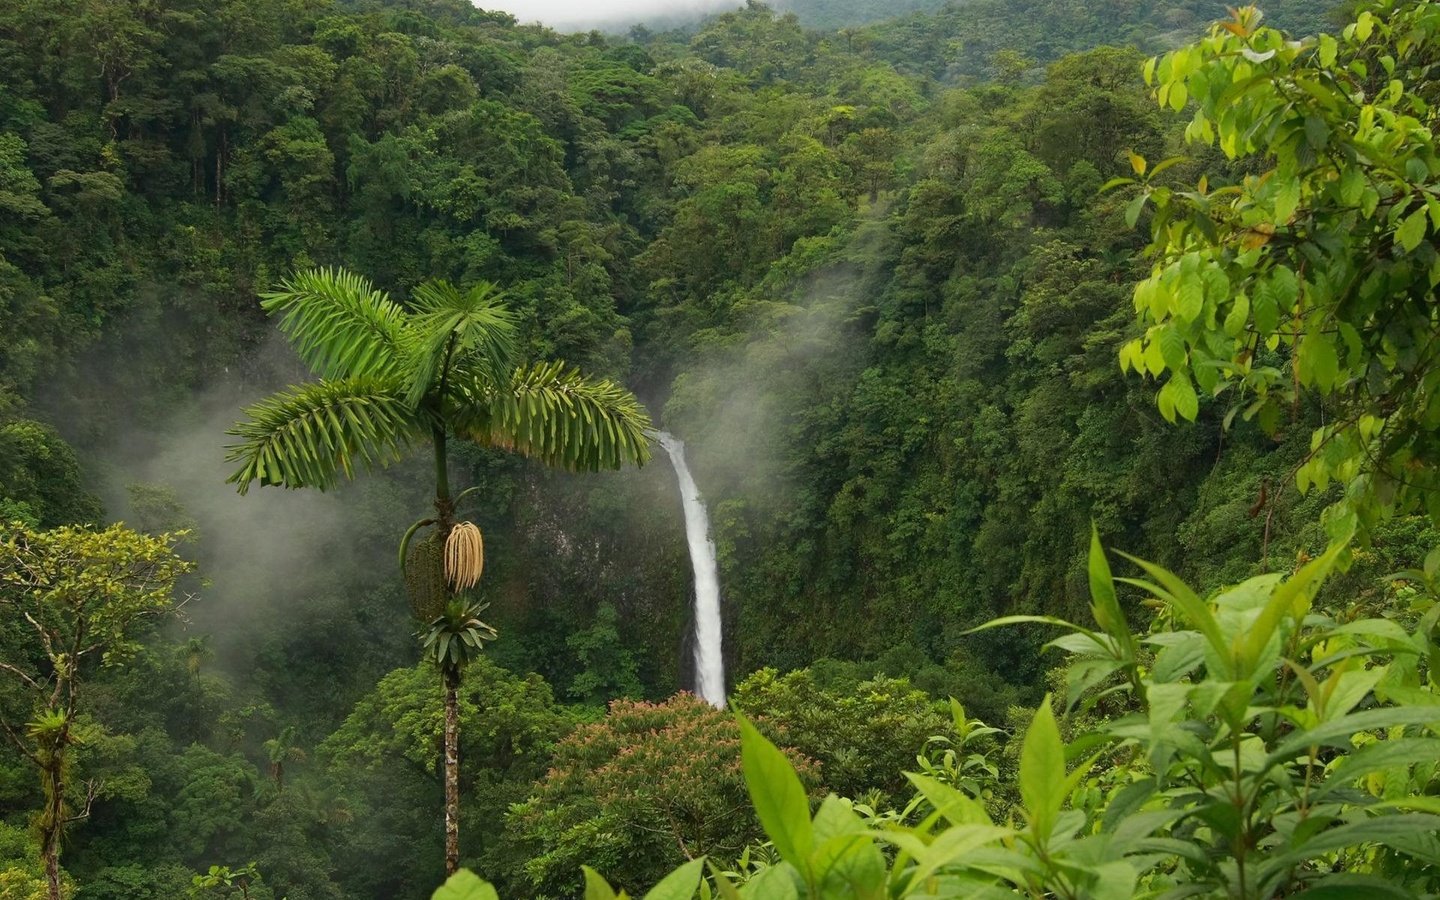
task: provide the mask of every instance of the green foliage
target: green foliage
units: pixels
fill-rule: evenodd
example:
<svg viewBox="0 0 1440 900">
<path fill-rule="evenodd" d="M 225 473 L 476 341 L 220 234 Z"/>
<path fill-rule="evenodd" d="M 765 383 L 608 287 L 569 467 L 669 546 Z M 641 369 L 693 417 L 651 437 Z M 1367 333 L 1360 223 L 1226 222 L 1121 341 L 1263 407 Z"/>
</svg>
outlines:
<svg viewBox="0 0 1440 900">
<path fill-rule="evenodd" d="M 1066 744 L 1049 696 L 1032 717 L 1019 754 L 1022 827 L 995 825 L 976 799 L 931 777 L 911 776 L 919 795 L 903 820 L 872 826 L 846 801 L 830 796 L 814 815 L 790 761 L 742 718 L 744 775 L 761 822 L 783 862 L 736 887 L 718 873 L 715 893 L 745 897 L 963 897 L 1025 894 L 1096 898 L 1189 895 L 1269 897 L 1338 892 L 1376 896 L 1424 894 L 1435 888 L 1433 834 L 1439 821 L 1423 792 L 1435 777 L 1434 681 L 1426 664 L 1440 605 L 1429 599 L 1404 619 L 1334 618 L 1315 600 L 1340 553 L 1339 545 L 1289 576 L 1261 575 L 1202 599 L 1168 570 L 1136 559 L 1148 579 L 1114 579 L 1098 546 L 1089 563 L 1100 632 L 1072 626 L 1054 644 L 1071 654 L 1070 677 L 1088 703 L 1121 690 L 1127 706 Z M 1106 612 L 1120 583 L 1140 589 L 1161 607 L 1150 633 L 1138 636 Z M 1125 677 L 1108 688 L 1089 675 L 1088 662 Z M 1146 646 L 1143 664 L 1131 648 Z"/>
<path fill-rule="evenodd" d="M 101 531 L 67 526 L 47 531 L 35 530 L 19 522 L 0 523 L 0 605 L 7 613 L 6 643 L 18 647 L 11 661 L 0 661 L 0 674 L 8 690 L 0 697 L 0 723 L 9 741 L 37 774 L 44 800 L 34 822 L 45 864 L 48 897 L 57 900 L 63 890 L 58 861 L 62 839 L 69 825 L 87 817 L 95 800 L 116 789 L 100 776 L 75 783 L 75 749 L 103 738 L 103 731 L 80 719 L 82 684 L 97 669 L 122 665 L 139 651 L 143 631 L 151 621 L 172 610 L 176 581 L 192 567 L 173 553 L 174 535 L 144 536 L 117 524 Z"/>
<path fill-rule="evenodd" d="M 1429 86 L 1440 21 L 1440 6 L 1425 2 L 1367 5 L 1341 34 L 1295 44 L 1278 30 L 1260 26 L 1261 13 L 1249 7 L 1212 29 L 1209 38 L 1146 64 L 1160 103 L 1178 111 L 1196 105 L 1185 135 L 1193 143 L 1217 147 L 1229 158 L 1256 158 L 1255 169 L 1229 185 L 1181 191 L 1156 178 L 1170 166 L 1135 159 L 1135 173 L 1145 184 L 1135 204 L 1152 201 L 1154 272 L 1135 289 L 1135 308 L 1149 329 L 1121 352 L 1121 366 L 1167 378 L 1156 399 L 1166 419 L 1196 419 L 1202 398 L 1228 396 L 1227 423 L 1239 416 L 1275 433 L 1307 397 L 1316 397 L 1324 416 L 1293 476 L 1301 491 L 1344 484 L 1344 504 L 1332 518 L 1332 533 L 1342 533 L 1356 517 L 1368 527 L 1382 515 L 1419 509 L 1440 517 L 1434 483 L 1437 370 L 1432 339 L 1436 326 L 1430 297 L 1440 267 L 1430 234 L 1440 227 L 1440 202 L 1428 200 L 1440 170 L 1430 126 L 1434 117 Z"/>
<path fill-rule="evenodd" d="M 58 525 L 95 523 L 100 517 L 99 501 L 83 487 L 79 465 L 72 449 L 50 428 L 33 420 L 0 421 L 0 511 L 9 519 L 21 518 L 36 526 L 51 527 Z"/>
<path fill-rule="evenodd" d="M 440 480 L 465 477 L 493 559 L 477 597 L 506 638 L 470 664 L 459 696 L 465 859 L 509 897 L 538 896 L 524 863 L 538 852 L 553 896 L 577 896 L 587 861 L 634 892 L 703 852 L 755 896 L 868 891 L 880 853 L 888 893 L 911 889 L 893 838 L 852 837 L 854 876 L 763 844 L 727 756 L 714 791 L 685 761 L 718 725 L 693 726 L 688 706 L 652 717 L 667 761 L 630 770 L 596 750 L 596 774 L 558 805 L 577 827 L 545 831 L 505 812 L 538 792 L 554 743 L 588 712 L 560 709 L 545 682 L 498 672 L 540 670 L 566 700 L 669 696 L 678 682 L 688 568 L 664 468 L 580 483 L 504 457 L 507 444 L 556 462 L 546 417 L 618 405 L 557 366 L 517 368 L 518 361 L 563 358 L 642 395 L 689 444 L 722 557 L 732 669 L 791 671 L 744 698 L 760 732 L 817 760 L 801 778 L 855 796 L 849 806 L 867 834 L 921 828 L 932 807 L 896 777 L 913 760 L 919 787 L 970 825 L 987 825 L 938 786 L 958 792 L 1015 835 L 968 854 L 994 870 L 1021 865 L 1022 893 L 1130 895 L 1206 866 L 1169 855 L 1178 839 L 1224 868 L 1227 850 L 1197 813 L 1160 827 L 1157 864 L 1133 886 L 1108 849 L 1060 833 L 1082 813 L 1080 836 L 1128 840 L 1118 789 L 1149 770 L 1113 745 L 1087 770 L 1088 738 L 1131 712 L 1158 647 L 1116 629 L 1143 620 L 1141 594 L 1086 577 L 1089 526 L 1206 589 L 1319 555 L 1313 515 L 1335 492 L 1282 492 L 1313 428 L 1342 422 L 1344 347 L 1328 398 L 1306 389 L 1278 441 L 1195 392 L 1196 424 L 1168 429 L 1146 386 L 1117 372 L 1114 351 L 1135 334 L 1131 285 L 1148 274 L 1122 198 L 1098 187 L 1176 151 L 1185 122 L 1146 95 L 1138 57 L 1189 42 L 1214 11 L 1204 4 L 978 0 L 878 26 L 825 34 L 755 2 L 686 34 L 555 35 L 454 0 L 161 0 L 145 4 L 0 1 L 0 516 L 38 527 L 98 520 L 86 487 L 131 455 L 175 449 L 166 422 L 206 387 L 268 384 L 266 301 L 321 377 L 350 373 L 385 391 L 295 395 L 272 421 L 300 482 L 325 482 L 435 439 L 422 411 L 452 337 L 474 364 L 445 388 L 465 403 Z M 412 661 L 392 569 L 393 537 L 435 485 L 397 465 L 338 497 L 351 553 L 317 542 L 305 556 L 314 577 L 257 592 L 235 569 L 235 530 L 208 530 L 192 550 L 234 605 L 201 623 L 210 645 L 179 648 L 157 633 L 123 667 L 88 672 L 68 803 L 80 809 L 88 779 L 115 786 L 65 844 L 65 863 L 87 896 L 175 898 L 209 865 L 255 859 L 276 896 L 428 897 L 440 856 L 442 689 Z M 1408 518 L 1379 523 L 1319 601 L 1341 622 L 1383 615 L 1411 628 L 1429 597 L 1421 561 L 1436 536 Z M 1382 27 L 1363 43 L 1337 36 L 1334 69 L 1344 90 L 1428 127 L 1424 21 L 1409 52 Z M 1065 646 L 1087 656 L 1048 676 L 1044 624 L 966 633 L 993 615 L 1040 614 L 1077 620 L 1101 622 Z M 652 788 L 674 769 L 677 795 L 709 812 L 685 847 L 645 830 Z M 1201 149 L 1152 181 L 1243 185 L 1272 164 Z M 169 530 L 213 516 L 177 478 L 178 499 L 147 491 L 122 517 L 141 530 Z M 0 803 L 19 822 L 46 800 L 17 749 L 0 752 Z M 1412 210 L 1372 235 L 1387 266 L 1427 253 L 1417 220 Z M 1250 64 L 1291 87 L 1283 60 L 1333 94 L 1317 43 Z M 1275 0 L 1269 21 L 1312 35 L 1328 3 Z M 1062 801 L 1014 782 L 1021 766 L 1084 781 Z M 835 802 L 810 816 L 812 850 L 856 826 Z M 1308 180 L 1290 237 L 1329 250 L 1299 227 L 1334 183 Z M 1007 726 L 1014 739 L 941 709 L 894 678 Z M 0 625 L 0 662 L 29 665 L 22 632 Z M 1335 825 L 1280 817 L 1265 842 Z M 1193 799 L 1172 781 L 1140 814 Z M 1052 687 L 1054 731 L 1028 709 Z M 1185 732 L 1215 737 L 1192 700 Z M 340 260 L 374 280 L 322 275 Z M 1392 103 L 1387 54 L 1407 96 Z M 1052 737 L 1076 744 L 1057 770 Z M 22 695 L 13 721 L 37 721 Z M 948 819 L 917 835 L 938 843 Z M 712 874 L 702 890 L 732 896 Z"/>
<path fill-rule="evenodd" d="M 729 702 L 750 719 L 771 739 L 819 762 L 823 787 L 842 796 L 858 797 L 871 790 L 897 795 L 908 786 L 902 774 L 929 739 L 949 733 L 951 721 L 936 702 L 904 680 L 881 677 L 866 680 L 847 690 L 823 689 L 810 670 L 799 670 L 781 675 L 773 669 L 760 669 L 735 686 Z"/>
<path fill-rule="evenodd" d="M 498 896 L 493 887 L 467 870 L 462 870 L 447 880 L 446 884 L 436 891 L 432 900 L 498 900 Z"/>
<path fill-rule="evenodd" d="M 244 492 L 252 482 L 324 489 L 359 465 L 370 467 L 394 460 L 412 442 L 435 430 L 443 437 L 447 429 L 488 446 L 500 445 L 557 466 L 593 470 L 648 459 L 647 419 L 630 394 L 608 381 L 591 382 L 557 362 L 510 370 L 514 323 L 484 284 L 462 294 L 443 282 L 426 283 L 416 290 L 416 309 L 408 314 L 360 278 L 343 271 L 304 272 L 265 299 L 266 310 L 281 316 L 281 327 L 301 355 L 324 380 L 283 394 L 249 408 L 250 420 L 231 432 L 243 441 L 230 448 L 230 460 L 243 465 L 230 479 Z"/>
<path fill-rule="evenodd" d="M 643 688 L 637 676 L 637 665 L 632 655 L 622 644 L 618 630 L 618 614 L 613 605 L 605 604 L 598 610 L 594 624 L 588 628 L 577 631 L 566 638 L 566 646 L 575 653 L 582 668 L 571 683 L 567 693 L 575 700 L 589 705 L 602 706 L 609 700 L 617 698 L 639 698 L 643 693 Z"/>
<path fill-rule="evenodd" d="M 216 897 L 243 898 L 247 900 L 270 896 L 270 892 L 263 887 L 263 880 L 253 863 L 233 868 L 226 866 L 211 866 L 205 875 L 194 875 L 188 896 L 194 900 Z"/>
<path fill-rule="evenodd" d="M 688 695 L 681 695 L 661 704 L 616 700 L 603 721 L 581 726 L 557 746 L 551 767 L 530 798 L 512 810 L 511 821 L 524 859 L 522 875 L 514 881 L 515 893 L 535 898 L 571 896 L 580 886 L 582 862 L 593 865 L 629 888 L 658 882 L 666 871 L 701 853 L 733 858 L 761 834 L 756 819 L 746 812 L 745 786 L 741 776 L 740 731 L 733 718 Z M 814 782 L 813 764 L 794 754 L 807 782 Z M 799 802 L 807 803 L 805 789 L 796 780 Z M 770 814 L 761 808 L 761 821 Z"/>
<path fill-rule="evenodd" d="M 0 823 L 0 897 L 4 900 L 45 900 L 47 893 L 43 865 L 38 846 L 25 829 Z"/>
<path fill-rule="evenodd" d="M 145 621 L 171 610 L 176 580 L 193 567 L 175 556 L 171 547 L 177 535 L 144 536 L 117 524 L 99 531 L 68 526 L 46 531 L 31 529 L 19 523 L 6 523 L 0 536 L 0 599 L 15 619 L 24 618 L 33 628 L 36 641 L 52 668 L 50 673 L 11 673 L 36 690 L 53 675 L 66 691 L 87 664 L 118 664 L 139 649 L 139 631 Z"/>
<path fill-rule="evenodd" d="M 1121 0 L 970 0 L 966 3 L 930 4 L 928 9 L 859 30 L 857 38 L 877 56 L 894 62 L 903 71 L 924 72 L 942 80 L 1014 78 L 1034 74 L 1036 62 L 1042 65 L 1095 46 L 1138 47 L 1151 52 L 1169 48 L 1202 30 L 1221 10 L 1200 0 L 1182 0 L 1138 6 Z M 1279 25 L 1298 35 L 1312 35 L 1331 26 L 1335 5 L 1297 0 L 1274 0 L 1265 7 Z"/>
<path fill-rule="evenodd" d="M 498 634 L 494 628 L 477 617 L 488 607 L 488 603 L 457 597 L 448 604 L 443 614 L 430 624 L 422 635 L 422 648 L 428 658 L 442 669 L 461 669 L 480 656 L 486 642 L 495 640 Z"/>
<path fill-rule="evenodd" d="M 335 856 L 346 872 L 346 891 L 361 896 L 421 897 L 434 886 L 433 867 L 441 845 L 432 806 L 439 801 L 436 748 L 444 731 L 443 688 L 428 665 L 394 670 L 354 707 L 340 728 L 321 742 L 319 753 L 327 778 L 337 784 L 353 823 L 342 832 Z M 514 856 L 502 855 L 508 838 L 494 825 L 502 820 L 509 805 L 523 800 L 548 767 L 552 746 L 574 726 L 570 714 L 557 704 L 549 686 L 536 675 L 513 675 L 481 656 L 464 669 L 459 690 L 463 795 L 467 859 L 478 859 L 482 871 L 494 872 Z M 393 865 L 375 867 L 375 858 L 391 858 Z"/>
</svg>

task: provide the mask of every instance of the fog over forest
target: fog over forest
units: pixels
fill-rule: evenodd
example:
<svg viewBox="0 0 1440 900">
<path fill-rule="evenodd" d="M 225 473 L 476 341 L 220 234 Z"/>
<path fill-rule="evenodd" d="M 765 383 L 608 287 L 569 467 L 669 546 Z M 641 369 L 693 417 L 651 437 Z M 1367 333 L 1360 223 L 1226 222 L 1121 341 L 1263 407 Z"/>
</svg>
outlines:
<svg viewBox="0 0 1440 900">
<path fill-rule="evenodd" d="M 481 8 L 508 12 L 522 23 L 538 22 L 560 30 L 586 30 L 592 28 L 623 27 L 643 23 L 687 23 L 713 13 L 733 9 L 741 5 L 733 0 L 602 0 L 598 2 L 574 2 L 570 0 L 483 0 L 476 4 Z"/>
</svg>

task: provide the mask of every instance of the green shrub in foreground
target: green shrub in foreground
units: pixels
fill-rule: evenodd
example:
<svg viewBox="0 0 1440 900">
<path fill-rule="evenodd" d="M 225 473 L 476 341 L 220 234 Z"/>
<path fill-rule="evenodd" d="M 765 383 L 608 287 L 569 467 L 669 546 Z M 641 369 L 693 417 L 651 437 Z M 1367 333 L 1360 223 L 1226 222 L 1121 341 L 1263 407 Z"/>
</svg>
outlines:
<svg viewBox="0 0 1440 900">
<path fill-rule="evenodd" d="M 1047 617 L 1011 617 L 986 627 L 1037 620 L 1066 630 L 1052 645 L 1070 654 L 1065 709 L 1090 708 L 1102 697 L 1118 713 L 1097 721 L 1066 744 L 1050 698 L 1036 712 L 1023 739 L 1019 770 L 1020 811 L 1007 822 L 994 821 L 974 796 L 930 776 L 909 775 L 919 799 L 910 814 L 890 822 L 862 817 L 849 801 L 831 795 L 814 811 L 788 758 L 741 719 L 743 773 L 758 817 L 783 862 L 736 882 L 699 859 L 679 867 L 644 897 L 648 900 L 743 898 L 747 900 L 1033 897 L 1085 898 L 1180 897 L 1411 897 L 1432 895 L 1440 883 L 1440 803 L 1432 795 L 1440 753 L 1434 641 L 1440 607 L 1427 598 L 1390 617 L 1343 619 L 1315 606 L 1315 596 L 1345 550 L 1339 544 L 1289 577 L 1261 575 L 1202 599 L 1171 572 L 1137 559 L 1142 578 L 1114 578 L 1097 538 L 1092 540 L 1089 568 L 1094 629 Z M 1148 634 L 1132 634 L 1117 595 L 1117 583 L 1140 589 L 1159 611 Z M 465 873 L 440 890 L 436 900 L 495 898 L 493 888 Z M 599 875 L 586 868 L 586 900 L 610 900 L 617 896 Z M 1440 568 L 1439 554 L 1416 580 L 1428 585 Z"/>
</svg>

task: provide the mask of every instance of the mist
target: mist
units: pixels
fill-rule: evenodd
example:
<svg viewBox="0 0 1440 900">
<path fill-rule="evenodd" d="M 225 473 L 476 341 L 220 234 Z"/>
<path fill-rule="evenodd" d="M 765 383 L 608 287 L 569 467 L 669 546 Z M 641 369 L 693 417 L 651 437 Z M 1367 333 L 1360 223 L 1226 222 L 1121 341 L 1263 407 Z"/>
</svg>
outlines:
<svg viewBox="0 0 1440 900">
<path fill-rule="evenodd" d="M 791 492 L 806 476 L 792 469 L 803 456 L 794 449 L 809 442 L 804 429 L 823 409 L 841 400 L 863 362 L 864 341 L 855 323 L 871 309 L 881 273 L 877 260 L 890 234 L 881 208 L 860 226 L 828 264 L 755 306 L 758 311 L 748 339 L 740 346 L 714 350 L 684 369 L 677 379 L 664 411 L 665 426 L 687 443 L 696 479 L 708 502 L 738 499 L 754 509 L 778 510 L 791 502 Z"/>
<path fill-rule="evenodd" d="M 71 398 L 82 409 L 106 411 L 86 418 L 98 421 L 86 448 L 108 518 L 147 532 L 191 530 L 178 552 L 197 563 L 197 574 L 184 588 L 195 597 L 174 627 L 183 637 L 206 636 L 221 668 L 244 681 L 262 655 L 280 653 L 306 630 L 336 635 L 336 640 L 364 643 L 374 665 L 403 664 L 412 627 L 397 575 L 393 546 L 413 507 L 416 518 L 425 512 L 424 491 L 410 489 L 425 474 L 423 464 L 412 459 L 395 464 L 380 477 L 360 479 L 325 492 L 253 485 L 244 497 L 226 480 L 236 466 L 226 461 L 227 430 L 243 417 L 244 408 L 281 388 L 313 378 L 276 332 L 239 366 L 219 367 L 199 388 L 180 394 L 162 407 L 139 408 L 136 386 L 155 378 L 151 367 L 164 322 L 145 322 L 129 331 L 119 350 L 97 353 L 87 368 L 105 377 L 77 373 L 84 395 Z M 73 407 L 60 421 L 77 422 Z"/>
<path fill-rule="evenodd" d="M 507 12 L 523 23 L 537 22 L 561 31 L 581 31 L 593 29 L 622 29 L 631 25 L 643 23 L 676 24 L 697 19 L 710 14 L 737 8 L 742 5 L 738 0 L 601 0 L 584 4 L 573 0 L 480 0 L 477 5 L 485 9 Z"/>
</svg>

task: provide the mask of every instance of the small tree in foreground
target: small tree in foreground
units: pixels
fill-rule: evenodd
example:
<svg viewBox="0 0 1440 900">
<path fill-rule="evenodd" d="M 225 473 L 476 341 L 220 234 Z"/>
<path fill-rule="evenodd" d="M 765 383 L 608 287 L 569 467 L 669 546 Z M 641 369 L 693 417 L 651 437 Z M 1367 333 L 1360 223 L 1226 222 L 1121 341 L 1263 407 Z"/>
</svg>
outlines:
<svg viewBox="0 0 1440 900">
<path fill-rule="evenodd" d="M 426 654 L 438 664 L 446 686 L 444 757 L 446 872 L 455 872 L 459 863 L 458 687 L 462 668 L 496 633 L 477 616 L 485 608 L 471 595 L 483 569 L 483 545 L 478 528 L 455 517 L 458 497 L 450 489 L 447 448 L 453 438 L 513 451 L 551 466 L 589 472 L 648 460 L 649 419 L 631 393 L 609 381 L 589 379 L 559 363 L 519 364 L 516 321 L 492 285 L 481 283 L 463 291 L 441 280 L 417 286 L 406 309 L 359 277 L 340 270 L 313 270 L 298 274 L 262 299 L 265 311 L 279 316 L 281 329 L 320 381 L 289 389 L 247 409 L 249 420 L 235 427 L 230 459 L 241 466 L 230 478 L 243 494 L 252 483 L 324 490 L 357 470 L 396 461 L 414 446 L 428 442 L 433 452 L 435 480 L 434 516 L 418 521 L 401 540 L 400 559 L 415 616 L 422 622 Z"/>
<path fill-rule="evenodd" d="M 16 648 L 0 665 L 0 674 L 16 691 L 18 709 L 0 710 L 0 728 L 39 775 L 45 801 L 36 823 L 50 900 L 61 900 L 62 886 L 59 859 L 61 841 L 68 826 L 88 815 L 89 806 L 104 786 L 96 784 L 72 785 L 72 748 L 84 739 L 78 716 L 85 678 L 97 668 L 121 664 L 136 649 L 144 623 L 172 610 L 175 581 L 191 567 L 172 552 L 175 535 L 145 536 L 118 524 L 99 531 L 71 526 L 43 532 L 14 521 L 0 526 L 0 625 L 6 643 Z M 29 717 L 23 724 L 7 717 L 17 712 Z"/>
<path fill-rule="evenodd" d="M 1241 9 L 1202 40 L 1150 61 L 1144 71 L 1162 105 L 1191 114 L 1186 138 L 1245 162 L 1247 174 L 1228 185 L 1202 178 L 1194 188 L 1170 186 L 1161 176 L 1175 160 L 1153 164 L 1133 156 L 1138 193 L 1131 205 L 1132 221 L 1149 205 L 1154 269 L 1135 289 L 1134 305 L 1146 332 L 1121 351 L 1121 366 L 1166 379 L 1156 398 L 1165 418 L 1195 420 L 1204 398 L 1228 396 L 1227 426 L 1238 416 L 1276 434 L 1307 403 L 1320 402 L 1323 412 L 1308 454 L 1293 471 L 1300 490 L 1342 483 L 1345 501 L 1331 516 L 1332 535 L 1394 512 L 1424 511 L 1440 522 L 1440 306 L 1434 299 L 1440 276 L 1440 159 L 1435 61 L 1440 53 L 1440 4 L 1432 0 L 1368 0 L 1339 35 L 1300 42 L 1266 26 L 1254 6 Z"/>
</svg>

